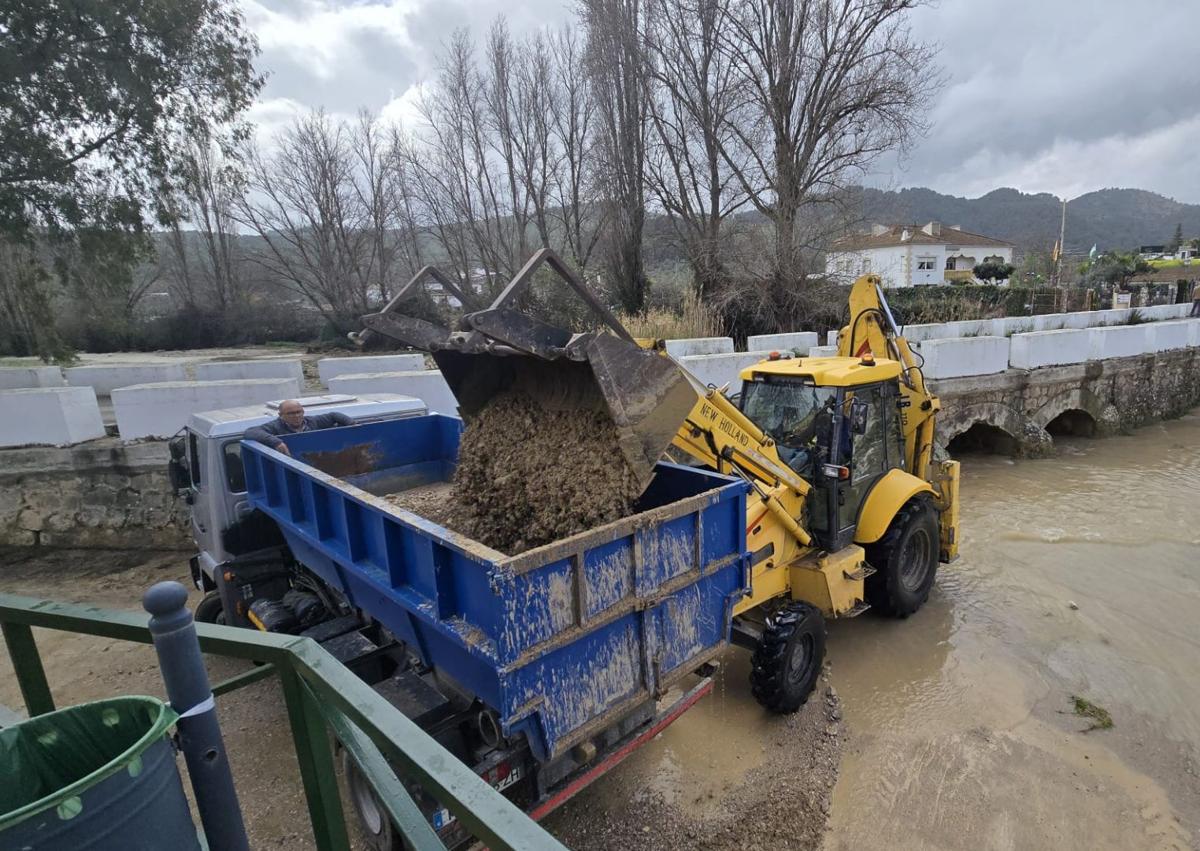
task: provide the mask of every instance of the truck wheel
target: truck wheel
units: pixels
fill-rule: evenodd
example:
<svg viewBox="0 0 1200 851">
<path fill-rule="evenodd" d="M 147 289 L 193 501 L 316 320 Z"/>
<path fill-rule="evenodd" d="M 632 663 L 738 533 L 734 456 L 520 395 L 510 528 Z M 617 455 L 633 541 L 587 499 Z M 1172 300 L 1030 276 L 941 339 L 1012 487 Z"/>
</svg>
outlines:
<svg viewBox="0 0 1200 851">
<path fill-rule="evenodd" d="M 368 839 L 371 847 L 377 851 L 406 851 L 407 846 L 402 840 L 399 834 L 370 784 L 360 770 L 348 751 L 343 749 L 341 754 L 343 768 L 353 807 L 358 816 L 361 829 Z"/>
<path fill-rule="evenodd" d="M 791 601 L 770 618 L 752 657 L 751 686 L 752 694 L 763 707 L 775 713 L 787 714 L 796 712 L 807 700 L 814 688 L 824 660 L 826 637 L 825 625 L 821 612 L 813 605 L 800 601 Z"/>
<path fill-rule="evenodd" d="M 887 531 L 877 542 L 866 547 L 867 562 L 877 571 L 865 583 L 867 600 L 873 608 L 888 616 L 905 618 L 914 613 L 926 602 L 935 581 L 939 548 L 939 529 L 935 510 L 927 499 L 919 498 L 906 503 L 894 517 Z"/>
<path fill-rule="evenodd" d="M 194 615 L 194 620 L 198 622 L 225 625 L 225 619 L 222 602 L 218 591 L 211 591 L 197 604 Z"/>
</svg>

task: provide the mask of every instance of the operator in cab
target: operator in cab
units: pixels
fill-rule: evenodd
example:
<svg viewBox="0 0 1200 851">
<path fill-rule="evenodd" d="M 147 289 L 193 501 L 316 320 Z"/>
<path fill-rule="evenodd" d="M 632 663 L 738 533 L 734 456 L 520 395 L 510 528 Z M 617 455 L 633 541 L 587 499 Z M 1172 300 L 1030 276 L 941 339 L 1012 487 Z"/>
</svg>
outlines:
<svg viewBox="0 0 1200 851">
<path fill-rule="evenodd" d="M 256 441 L 284 454 L 291 456 L 290 451 L 280 438 L 290 434 L 353 425 L 354 421 L 348 415 L 338 412 L 333 412 L 306 416 L 302 404 L 296 400 L 284 400 L 279 407 L 279 417 L 261 426 L 248 429 L 245 434 L 245 439 Z"/>
</svg>

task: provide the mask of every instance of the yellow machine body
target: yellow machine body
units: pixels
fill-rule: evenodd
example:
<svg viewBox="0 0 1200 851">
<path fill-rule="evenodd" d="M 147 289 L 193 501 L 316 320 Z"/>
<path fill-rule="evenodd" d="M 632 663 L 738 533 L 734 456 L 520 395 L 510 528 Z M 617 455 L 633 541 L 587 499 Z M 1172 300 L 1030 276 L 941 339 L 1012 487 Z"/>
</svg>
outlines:
<svg viewBox="0 0 1200 851">
<path fill-rule="evenodd" d="M 929 391 L 906 340 L 894 332 L 876 277 L 864 276 L 855 283 L 850 298 L 850 323 L 840 331 L 838 357 L 769 359 L 746 368 L 740 376 L 743 383 L 779 377 L 811 383 L 815 387 L 849 390 L 891 382 L 896 386 L 905 465 L 885 472 L 863 499 L 852 542 L 831 553 L 815 545 L 805 512 L 812 485 L 783 462 L 774 440 L 743 413 L 719 388 L 706 388 L 675 437 L 672 444 L 719 472 L 746 478 L 752 489 L 747 502 L 747 543 L 752 556 L 751 593 L 735 605 L 734 615 L 743 614 L 779 597 L 804 600 L 820 608 L 827 617 L 853 615 L 865 609 L 864 581 L 874 571 L 866 562 L 864 547 L 881 539 L 900 510 L 915 497 L 926 493 L 938 512 L 940 532 L 939 560 L 946 562 L 957 557 L 959 468 L 957 462 L 931 463 L 935 420 L 941 404 Z"/>
</svg>

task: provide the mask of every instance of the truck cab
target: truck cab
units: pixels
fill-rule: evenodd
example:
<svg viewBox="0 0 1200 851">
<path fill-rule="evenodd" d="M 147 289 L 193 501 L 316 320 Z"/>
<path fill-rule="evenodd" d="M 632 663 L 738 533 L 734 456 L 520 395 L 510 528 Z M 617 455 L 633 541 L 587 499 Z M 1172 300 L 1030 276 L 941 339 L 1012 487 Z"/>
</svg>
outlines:
<svg viewBox="0 0 1200 851">
<path fill-rule="evenodd" d="M 246 431 L 275 419 L 283 399 L 262 404 L 191 414 L 185 427 L 170 441 L 170 474 L 173 485 L 190 506 L 192 534 L 198 552 L 191 558 L 192 578 L 202 590 L 214 590 L 217 567 L 231 559 L 276 543 L 279 535 L 274 523 L 254 512 L 247 499 L 240 445 Z M 350 395 L 332 394 L 299 398 L 307 414 L 341 412 L 362 424 L 426 415 L 425 404 L 418 398 L 391 394 Z"/>
</svg>

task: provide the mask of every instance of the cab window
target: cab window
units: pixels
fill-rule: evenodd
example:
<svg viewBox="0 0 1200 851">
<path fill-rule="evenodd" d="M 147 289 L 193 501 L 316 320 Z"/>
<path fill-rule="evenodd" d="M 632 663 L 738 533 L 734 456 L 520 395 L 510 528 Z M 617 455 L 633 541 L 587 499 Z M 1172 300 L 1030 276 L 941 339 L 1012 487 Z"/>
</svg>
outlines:
<svg viewBox="0 0 1200 851">
<path fill-rule="evenodd" d="M 226 479 L 229 490 L 233 493 L 242 493 L 246 491 L 245 474 L 241 453 L 240 439 L 224 443 L 222 456 Z"/>
<path fill-rule="evenodd" d="M 201 485 L 201 466 L 199 456 L 199 446 L 196 434 L 193 432 L 189 432 L 188 447 L 188 458 L 191 481 L 194 488 L 199 489 Z"/>
</svg>

